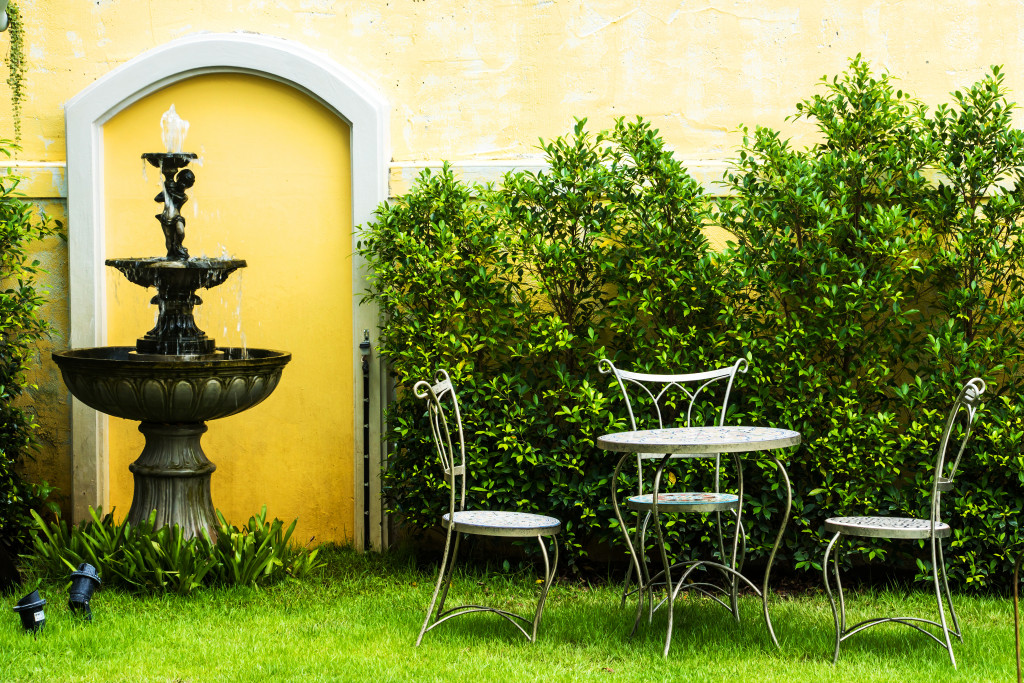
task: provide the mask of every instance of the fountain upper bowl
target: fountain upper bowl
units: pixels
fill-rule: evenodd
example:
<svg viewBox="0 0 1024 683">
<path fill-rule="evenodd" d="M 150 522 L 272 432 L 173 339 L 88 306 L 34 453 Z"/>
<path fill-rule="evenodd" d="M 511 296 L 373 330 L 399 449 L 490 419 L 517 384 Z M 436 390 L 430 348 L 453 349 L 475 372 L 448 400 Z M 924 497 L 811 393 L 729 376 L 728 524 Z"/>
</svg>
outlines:
<svg viewBox="0 0 1024 683">
<path fill-rule="evenodd" d="M 149 257 L 147 258 L 128 258 L 106 259 L 105 264 L 115 268 L 124 274 L 128 280 L 137 285 L 145 287 L 157 287 L 182 288 L 192 291 L 201 288 L 210 288 L 220 284 L 234 271 L 247 265 L 245 259 L 236 259 L 190 258 L 186 260 L 169 259 L 165 257 Z"/>
<path fill-rule="evenodd" d="M 204 356 L 161 356 L 136 354 L 133 347 L 97 347 L 58 352 L 52 354 L 71 393 L 86 405 L 106 414 L 130 420 L 171 423 L 198 422 L 225 417 L 241 412 L 265 400 L 276 388 L 284 367 L 291 359 L 291 353 L 265 349 L 218 348 L 215 354 Z"/>
</svg>

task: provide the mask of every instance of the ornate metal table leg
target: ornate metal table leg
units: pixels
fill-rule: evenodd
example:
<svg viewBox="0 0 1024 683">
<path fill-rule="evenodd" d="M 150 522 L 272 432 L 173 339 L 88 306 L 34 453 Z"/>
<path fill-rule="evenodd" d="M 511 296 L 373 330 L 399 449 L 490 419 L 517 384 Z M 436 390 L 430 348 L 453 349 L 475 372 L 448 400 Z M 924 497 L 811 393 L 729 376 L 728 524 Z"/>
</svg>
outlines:
<svg viewBox="0 0 1024 683">
<path fill-rule="evenodd" d="M 742 463 L 738 453 L 734 453 L 733 457 L 738 479 L 737 485 L 738 503 L 735 516 L 735 528 L 730 563 L 733 573 L 731 577 L 731 608 L 735 621 L 739 624 L 740 618 L 738 604 L 739 574 L 742 570 L 746 546 L 744 540 L 742 553 L 740 553 L 740 535 L 742 531 L 742 515 L 744 495 L 744 483 Z M 721 529 L 719 525 L 719 534 L 721 539 Z M 720 521 L 721 513 L 717 513 Z M 723 562 L 725 557 L 723 553 Z"/>
<path fill-rule="evenodd" d="M 660 554 L 662 559 L 666 592 L 666 599 L 668 607 L 666 640 L 662 656 L 667 658 L 670 647 L 674 621 L 674 600 L 677 593 L 671 577 L 671 564 L 666 550 L 664 536 L 660 522 L 660 512 L 658 508 L 658 501 L 662 474 L 672 455 L 666 452 L 656 472 L 652 492 L 652 511 Z"/>
<path fill-rule="evenodd" d="M 787 525 L 792 505 L 792 492 L 790 480 L 788 474 L 780 461 L 773 453 L 772 460 L 782 477 L 786 492 L 786 506 L 782 521 L 766 566 L 762 589 L 763 611 L 766 624 L 770 635 L 774 644 L 781 649 L 780 645 L 773 628 L 770 617 L 768 605 L 769 581 L 772 565 L 776 554 L 781 544 L 782 538 Z"/>
<path fill-rule="evenodd" d="M 644 580 L 644 574 L 633 542 L 627 527 L 624 522 L 618 500 L 617 485 L 621 469 L 631 454 L 624 453 L 617 464 L 611 482 L 611 492 L 614 512 L 625 539 L 633 567 L 636 571 L 638 586 L 638 611 L 633 630 L 635 632 L 643 602 Z"/>
</svg>

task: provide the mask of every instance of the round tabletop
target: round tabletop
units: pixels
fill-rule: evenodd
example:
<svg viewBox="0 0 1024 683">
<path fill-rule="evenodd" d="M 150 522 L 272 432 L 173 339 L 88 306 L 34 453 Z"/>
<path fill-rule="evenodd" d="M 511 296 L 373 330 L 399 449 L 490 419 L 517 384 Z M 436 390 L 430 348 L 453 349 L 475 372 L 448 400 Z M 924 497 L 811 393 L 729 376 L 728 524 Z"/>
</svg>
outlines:
<svg viewBox="0 0 1024 683">
<path fill-rule="evenodd" d="M 660 453 L 684 453 L 688 454 L 759 451 L 790 447 L 802 443 L 799 432 L 786 429 L 751 426 L 711 426 L 705 427 L 670 428 L 613 433 L 598 437 L 597 446 L 602 449 L 619 452 Z"/>
</svg>

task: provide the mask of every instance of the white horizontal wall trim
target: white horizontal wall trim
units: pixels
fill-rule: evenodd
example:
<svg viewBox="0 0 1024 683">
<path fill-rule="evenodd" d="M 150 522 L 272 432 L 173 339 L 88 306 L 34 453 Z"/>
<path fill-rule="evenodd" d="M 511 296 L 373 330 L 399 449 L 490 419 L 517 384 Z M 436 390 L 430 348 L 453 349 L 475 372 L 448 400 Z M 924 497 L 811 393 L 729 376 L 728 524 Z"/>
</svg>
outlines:
<svg viewBox="0 0 1024 683">
<path fill-rule="evenodd" d="M 483 184 L 490 183 L 499 184 L 506 173 L 516 171 L 525 171 L 536 172 L 547 168 L 547 164 L 539 157 L 506 160 L 471 161 L 449 162 L 455 174 L 465 182 Z M 419 175 L 425 168 L 437 173 L 445 164 L 441 159 L 409 162 L 394 162 L 390 163 L 389 197 L 396 197 L 408 192 Z M 680 159 L 681 163 L 709 194 L 722 194 L 725 188 L 721 183 L 724 174 L 730 166 L 730 162 L 723 159 Z"/>
<path fill-rule="evenodd" d="M 16 191 L 29 199 L 54 200 L 60 199 L 67 200 L 67 171 L 65 162 L 17 161 L 5 161 L 0 163 L 0 175 L 6 175 L 12 173 L 22 178 Z"/>
<path fill-rule="evenodd" d="M 10 171 L 25 178 L 18 189 L 28 197 L 39 199 L 67 199 L 67 162 L 18 161 L 0 162 L 0 175 Z M 548 167 L 541 158 L 524 158 L 522 159 L 450 162 L 456 174 L 466 182 L 483 184 L 488 183 L 500 184 L 502 177 L 507 173 L 517 171 L 539 172 Z M 424 168 L 436 173 L 442 168 L 444 162 L 439 160 L 413 162 L 392 162 L 389 166 L 388 196 L 393 198 L 408 192 Z M 717 159 L 682 160 L 690 174 L 701 183 L 707 192 L 717 195 L 723 191 L 721 180 L 730 163 Z"/>
</svg>

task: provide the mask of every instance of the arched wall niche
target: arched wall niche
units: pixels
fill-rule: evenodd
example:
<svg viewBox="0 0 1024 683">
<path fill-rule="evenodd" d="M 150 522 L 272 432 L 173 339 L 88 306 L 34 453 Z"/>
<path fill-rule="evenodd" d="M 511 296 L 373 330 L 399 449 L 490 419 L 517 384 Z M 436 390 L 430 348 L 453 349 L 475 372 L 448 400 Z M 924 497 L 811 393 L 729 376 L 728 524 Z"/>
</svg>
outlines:
<svg viewBox="0 0 1024 683">
<path fill-rule="evenodd" d="M 351 166 L 352 226 L 368 223 L 376 206 L 387 198 L 387 177 L 389 153 L 387 105 L 370 85 L 326 56 L 297 43 L 258 34 L 234 33 L 191 35 L 149 50 L 100 78 L 65 104 L 67 136 L 71 348 L 106 346 L 105 245 L 103 127 L 107 121 L 146 96 L 179 81 L 211 73 L 243 73 L 278 81 L 313 97 L 350 126 Z M 72 514 L 77 521 L 87 516 L 89 506 L 109 506 L 109 463 L 105 417 L 73 399 L 72 414 Z M 379 502 L 381 368 L 375 354 L 371 354 L 370 382 L 371 420 L 368 438 L 360 428 L 355 429 L 355 463 L 352 482 L 356 516 L 362 517 L 364 498 L 362 453 L 368 448 L 371 486 L 366 498 Z M 359 346 L 364 330 L 376 330 L 377 311 L 358 302 L 366 288 L 365 265 L 355 251 L 356 231 L 351 235 L 353 335 L 347 347 L 336 350 L 350 355 L 355 378 L 363 377 Z M 379 503 L 370 505 L 370 539 L 365 538 L 361 518 L 351 522 L 355 547 L 386 545 L 387 538 Z M 353 387 L 353 405 L 357 406 L 356 425 L 362 425 L 363 385 L 357 380 Z"/>
</svg>

